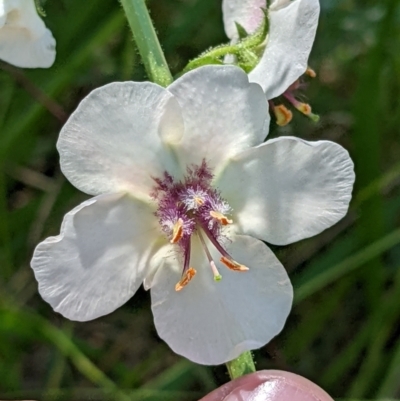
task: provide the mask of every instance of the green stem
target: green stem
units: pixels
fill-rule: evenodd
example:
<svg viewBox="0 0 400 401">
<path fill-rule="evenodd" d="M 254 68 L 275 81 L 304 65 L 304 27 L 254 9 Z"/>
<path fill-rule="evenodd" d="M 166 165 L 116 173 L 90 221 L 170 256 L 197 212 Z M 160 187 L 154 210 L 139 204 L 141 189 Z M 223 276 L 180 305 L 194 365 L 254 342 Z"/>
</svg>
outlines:
<svg viewBox="0 0 400 401">
<path fill-rule="evenodd" d="M 231 379 L 234 379 L 256 371 L 255 365 L 253 359 L 251 352 L 248 351 L 242 354 L 237 358 L 231 361 L 226 363 L 227 368 Z"/>
<path fill-rule="evenodd" d="M 121 0 L 121 2 L 138 48 L 150 80 L 164 87 L 168 86 L 173 80 L 171 73 L 168 66 L 157 36 L 144 0 Z"/>
<path fill-rule="evenodd" d="M 187 72 L 204 65 L 213 64 L 223 64 L 219 59 L 229 54 L 235 55 L 239 54 L 239 47 L 235 45 L 223 45 L 216 48 L 210 50 L 204 53 L 197 58 L 189 62 L 184 69 L 180 75 Z"/>
</svg>

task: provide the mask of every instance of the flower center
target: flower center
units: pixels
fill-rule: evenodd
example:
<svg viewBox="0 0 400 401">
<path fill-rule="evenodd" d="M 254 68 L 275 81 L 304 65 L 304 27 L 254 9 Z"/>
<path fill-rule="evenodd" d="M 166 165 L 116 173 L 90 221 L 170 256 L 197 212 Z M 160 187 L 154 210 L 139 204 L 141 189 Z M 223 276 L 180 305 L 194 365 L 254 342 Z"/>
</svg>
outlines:
<svg viewBox="0 0 400 401">
<path fill-rule="evenodd" d="M 156 184 L 152 193 L 152 197 L 158 204 L 156 215 L 163 231 L 167 236 L 171 244 L 176 244 L 180 249 L 183 255 L 183 267 L 181 279 L 175 287 L 176 291 L 183 289 L 195 276 L 196 270 L 190 266 L 191 242 L 192 234 L 197 236 L 208 260 L 215 281 L 219 281 L 222 277 L 219 272 L 207 246 L 204 236 L 208 239 L 221 255 L 220 262 L 233 271 L 245 272 L 249 268 L 233 260 L 221 243 L 224 237 L 223 228 L 233 222 L 229 217 L 232 211 L 231 207 L 222 197 L 218 190 L 212 187 L 211 183 L 213 175 L 205 160 L 199 165 L 193 165 L 187 168 L 187 173 L 182 181 L 176 181 L 169 173 L 165 172 L 163 178 L 153 178 Z"/>
</svg>

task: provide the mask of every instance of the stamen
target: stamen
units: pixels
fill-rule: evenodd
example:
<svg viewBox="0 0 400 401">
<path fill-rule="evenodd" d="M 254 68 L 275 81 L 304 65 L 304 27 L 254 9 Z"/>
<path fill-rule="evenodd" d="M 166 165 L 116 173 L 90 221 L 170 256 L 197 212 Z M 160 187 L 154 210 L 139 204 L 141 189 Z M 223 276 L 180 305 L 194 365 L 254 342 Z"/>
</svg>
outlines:
<svg viewBox="0 0 400 401">
<path fill-rule="evenodd" d="M 249 270 L 249 268 L 243 265 L 238 263 L 232 259 L 224 256 L 222 256 L 220 260 L 223 264 L 231 270 L 235 271 L 244 272 Z"/>
<path fill-rule="evenodd" d="M 305 103 L 299 102 L 295 105 L 295 106 L 297 110 L 298 110 L 302 113 L 308 116 L 309 115 L 311 114 L 312 110 L 310 105 Z"/>
<path fill-rule="evenodd" d="M 315 78 L 317 74 L 316 73 L 312 68 L 308 67 L 305 73 L 307 75 L 311 77 L 311 78 Z"/>
<path fill-rule="evenodd" d="M 200 221 L 198 222 L 201 227 L 211 242 L 222 256 L 226 256 L 227 258 L 231 258 L 227 251 L 221 246 L 214 236 L 210 231 L 205 224 Z"/>
<path fill-rule="evenodd" d="M 276 119 L 276 121 L 277 125 L 281 126 L 285 126 L 290 123 L 293 117 L 293 113 L 285 106 L 282 104 L 276 106 L 274 105 L 272 106 Z"/>
<path fill-rule="evenodd" d="M 171 244 L 174 244 L 178 242 L 183 236 L 183 221 L 180 217 L 174 225 L 173 229 L 172 238 L 170 241 Z"/>
<path fill-rule="evenodd" d="M 249 270 L 249 268 L 233 260 L 233 259 L 229 254 L 219 243 L 210 231 L 204 226 L 205 225 L 200 223 L 201 226 L 203 230 L 204 231 L 211 242 L 216 248 L 220 253 L 222 255 L 220 259 L 221 262 L 231 270 L 244 272 Z"/>
<path fill-rule="evenodd" d="M 291 84 L 285 92 L 290 93 L 297 91 L 301 86 L 301 83 L 299 79 L 298 79 L 292 84 Z"/>
<path fill-rule="evenodd" d="M 211 255 L 206 244 L 202 235 L 198 230 L 197 232 L 198 236 L 205 252 L 207 257 L 209 261 L 209 263 L 214 275 L 214 279 L 215 281 L 219 281 L 223 278 L 222 277 L 219 272 Z"/>
<path fill-rule="evenodd" d="M 283 95 L 295 108 L 315 122 L 319 122 L 319 116 L 313 113 L 312 112 L 311 106 L 309 104 L 298 101 L 291 93 L 285 92 Z"/>
<path fill-rule="evenodd" d="M 176 284 L 175 289 L 177 291 L 181 291 L 193 278 L 196 274 L 196 270 L 193 268 L 191 267 L 186 270 L 186 271 L 179 282 Z"/>
<path fill-rule="evenodd" d="M 217 220 L 220 224 L 225 225 L 232 224 L 233 222 L 232 220 L 227 218 L 226 216 L 219 212 L 215 211 L 210 211 L 209 213 L 211 217 Z"/>
</svg>

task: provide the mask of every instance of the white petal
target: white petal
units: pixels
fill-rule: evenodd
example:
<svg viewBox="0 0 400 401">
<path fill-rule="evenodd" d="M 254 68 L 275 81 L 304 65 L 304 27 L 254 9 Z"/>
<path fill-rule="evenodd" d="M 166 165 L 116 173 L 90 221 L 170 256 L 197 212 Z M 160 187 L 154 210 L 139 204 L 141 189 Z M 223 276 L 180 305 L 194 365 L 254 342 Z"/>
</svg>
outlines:
<svg viewBox="0 0 400 401">
<path fill-rule="evenodd" d="M 260 25 L 264 17 L 264 13 L 262 12 L 262 8 L 266 9 L 266 0 L 223 0 L 222 6 L 225 31 L 227 35 L 230 39 L 238 39 L 238 33 L 236 27 L 235 22 L 239 23 L 249 34 L 254 33 Z"/>
<path fill-rule="evenodd" d="M 22 68 L 49 68 L 54 62 L 56 53 L 55 48 L 56 43 L 51 33 L 47 28 L 37 13 L 35 5 L 33 0 L 3 0 L 0 9 L 0 59 Z"/>
<path fill-rule="evenodd" d="M 110 192 L 127 191 L 148 196 L 154 184 L 152 177 L 160 177 L 166 169 L 173 174 L 174 166 L 165 143 L 178 140 L 183 133 L 183 123 L 178 103 L 168 91 L 153 83 L 122 82 L 109 84 L 93 91 L 83 100 L 62 129 L 57 145 L 60 154 L 62 171 L 73 184 L 82 191 L 93 195 Z"/>
<path fill-rule="evenodd" d="M 270 29 L 266 48 L 262 57 L 258 65 L 250 72 L 249 77 L 250 81 L 260 84 L 266 93 L 267 98 L 269 99 L 279 96 L 305 72 L 307 67 L 309 55 L 313 44 L 318 23 L 319 11 L 319 0 L 296 0 L 283 8 L 277 7 L 276 12 L 272 6 L 270 13 Z"/>
<path fill-rule="evenodd" d="M 346 150 L 339 145 L 329 141 L 307 142 L 293 137 L 281 137 L 245 152 L 237 157 L 226 169 L 216 184 L 235 212 L 234 218 L 240 232 L 248 234 L 277 245 L 283 245 L 316 235 L 340 220 L 347 212 L 355 177 L 352 162 Z"/>
<path fill-rule="evenodd" d="M 114 194 L 95 197 L 81 204 L 66 215 L 59 236 L 49 237 L 37 246 L 31 264 L 38 282 L 40 294 L 55 310 L 71 320 L 87 321 L 112 312 L 131 298 L 141 284 L 145 275 L 148 261 L 156 250 L 155 243 L 158 237 L 157 221 L 148 205 L 125 194 Z"/>
<path fill-rule="evenodd" d="M 258 85 L 249 84 L 247 75 L 239 68 L 232 66 L 205 66 L 185 74 L 167 88 L 177 99 L 182 109 L 185 127 L 185 134 L 182 139 L 179 150 L 182 164 L 199 164 L 204 158 L 209 162 L 209 166 L 215 168 L 225 163 L 227 158 L 251 146 L 261 143 L 265 138 L 268 132 L 270 118 L 268 112 L 268 106 L 262 91 Z"/>
<path fill-rule="evenodd" d="M 208 365 L 219 365 L 237 357 L 243 352 L 261 347 L 267 343 L 282 330 L 292 304 L 292 287 L 284 268 L 268 247 L 258 240 L 247 236 L 235 236 L 229 250 L 233 257 L 250 268 L 249 272 L 233 272 L 222 266 L 218 261 L 218 255 L 212 252 L 222 275 L 222 281 L 215 282 L 203 250 L 196 244 L 193 250 L 191 264 L 197 269 L 197 274 L 188 285 L 178 292 L 173 289 L 180 278 L 179 265 L 173 258 L 165 259 L 165 264 L 157 271 L 151 290 L 152 306 L 157 332 L 175 352 L 197 363 Z"/>
</svg>

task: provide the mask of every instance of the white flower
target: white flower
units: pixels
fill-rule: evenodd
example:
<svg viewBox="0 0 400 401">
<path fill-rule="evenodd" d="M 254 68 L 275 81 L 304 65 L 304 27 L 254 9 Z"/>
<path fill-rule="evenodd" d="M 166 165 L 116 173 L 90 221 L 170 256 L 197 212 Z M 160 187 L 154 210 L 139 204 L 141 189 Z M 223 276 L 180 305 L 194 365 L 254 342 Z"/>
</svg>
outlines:
<svg viewBox="0 0 400 401">
<path fill-rule="evenodd" d="M 19 67 L 26 68 L 48 68 L 54 63 L 55 57 L 55 41 L 51 33 L 45 26 L 37 12 L 34 0 L 0 0 L 0 59 Z"/>
<path fill-rule="evenodd" d="M 262 240 L 281 246 L 317 234 L 341 219 L 347 211 L 354 179 L 353 165 L 346 150 L 334 143 L 326 141 L 310 143 L 291 137 L 281 138 L 262 143 L 268 132 L 269 117 L 264 94 L 259 85 L 249 83 L 247 75 L 236 66 L 204 66 L 184 75 L 166 89 L 152 83 L 113 83 L 97 89 L 84 99 L 63 128 L 57 145 L 64 174 L 79 189 L 95 197 L 79 205 L 65 216 L 60 235 L 48 238 L 37 246 L 31 264 L 39 284 L 40 294 L 56 311 L 73 320 L 86 321 L 110 313 L 130 299 L 142 283 L 151 290 L 152 306 L 157 331 L 175 352 L 201 364 L 220 364 L 235 358 L 244 351 L 261 347 L 281 331 L 291 307 L 292 288 L 284 267 Z"/>
<path fill-rule="evenodd" d="M 273 0 L 269 10 L 270 27 L 265 50 L 259 63 L 249 74 L 250 81 L 258 83 L 264 90 L 268 99 L 274 98 L 285 92 L 307 69 L 308 58 L 313 44 L 318 23 L 320 6 L 318 0 Z M 264 14 L 261 8 L 267 8 L 266 0 L 223 0 L 223 14 L 225 30 L 229 38 L 236 40 L 238 36 L 235 21 L 243 26 L 248 33 L 254 33 L 264 19 Z"/>
</svg>

